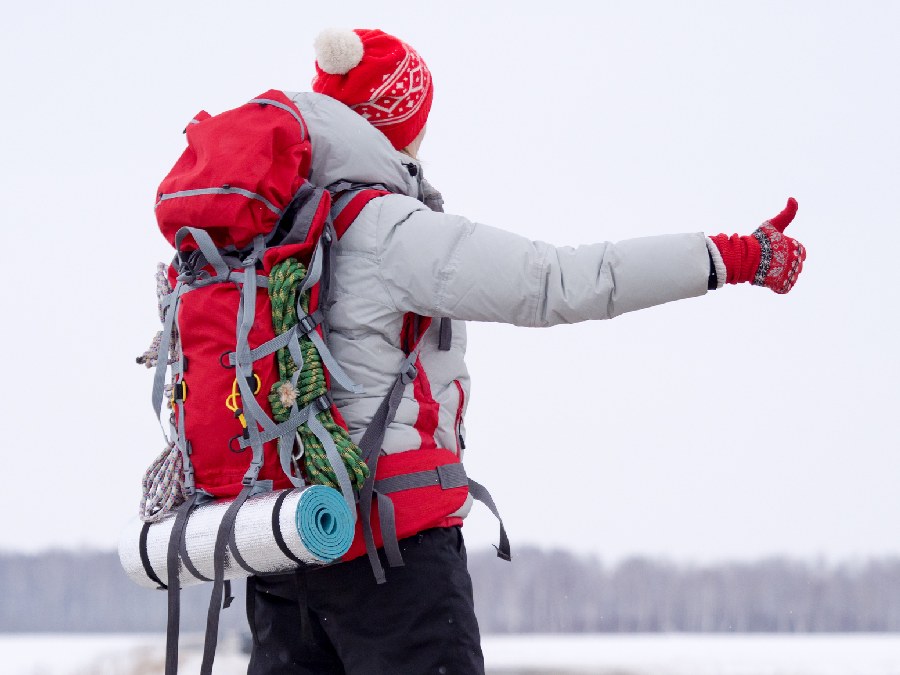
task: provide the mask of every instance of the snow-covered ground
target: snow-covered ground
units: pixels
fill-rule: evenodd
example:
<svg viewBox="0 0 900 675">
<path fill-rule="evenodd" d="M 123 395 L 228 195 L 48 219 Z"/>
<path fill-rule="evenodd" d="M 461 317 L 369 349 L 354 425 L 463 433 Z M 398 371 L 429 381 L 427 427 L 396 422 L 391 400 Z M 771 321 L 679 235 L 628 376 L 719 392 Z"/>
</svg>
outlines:
<svg viewBox="0 0 900 675">
<path fill-rule="evenodd" d="M 570 635 L 488 636 L 482 641 L 489 673 L 628 675 L 900 675 L 900 635 Z M 0 672 L 11 675 L 155 675 L 162 672 L 164 638 L 158 635 L 9 635 L 0 635 Z M 241 675 L 246 672 L 246 657 L 239 653 L 237 640 L 223 638 L 214 669 L 215 675 Z M 199 636 L 185 636 L 182 642 L 182 675 L 192 675 L 200 671 Z"/>
</svg>

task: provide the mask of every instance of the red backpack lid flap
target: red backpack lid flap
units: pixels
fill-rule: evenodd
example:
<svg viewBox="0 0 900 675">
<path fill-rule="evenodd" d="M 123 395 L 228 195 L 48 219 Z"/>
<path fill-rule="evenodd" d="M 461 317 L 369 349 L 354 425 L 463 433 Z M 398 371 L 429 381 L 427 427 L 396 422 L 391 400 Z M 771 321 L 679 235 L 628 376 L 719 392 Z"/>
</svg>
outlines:
<svg viewBox="0 0 900 675">
<path fill-rule="evenodd" d="M 156 215 L 161 232 L 172 244 L 178 230 L 186 225 L 207 230 L 217 247 L 244 249 L 257 235 L 270 233 L 308 174 L 311 160 L 311 146 L 306 125 L 296 106 L 281 91 L 271 90 L 237 108 L 214 116 L 198 114 L 185 129 L 188 146 L 157 190 Z"/>
</svg>

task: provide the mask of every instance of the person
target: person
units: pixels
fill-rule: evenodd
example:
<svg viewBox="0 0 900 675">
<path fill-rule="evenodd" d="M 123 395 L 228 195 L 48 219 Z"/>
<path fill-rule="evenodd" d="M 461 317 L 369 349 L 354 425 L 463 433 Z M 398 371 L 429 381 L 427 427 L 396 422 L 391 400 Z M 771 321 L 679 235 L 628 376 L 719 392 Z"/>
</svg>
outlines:
<svg viewBox="0 0 900 675">
<path fill-rule="evenodd" d="M 373 185 L 391 193 L 368 202 L 336 246 L 332 302 L 325 310 L 330 329 L 329 347 L 352 379 L 365 385 L 365 395 L 336 390 L 333 398 L 357 443 L 407 355 L 402 344 L 404 317 L 412 315 L 435 318 L 419 345 L 417 378 L 407 388 L 381 445 L 385 456 L 438 447 L 463 455 L 465 446 L 464 420 L 470 384 L 465 361 L 465 321 L 489 321 L 540 327 L 612 317 L 666 302 L 698 296 L 729 283 L 752 283 L 786 294 L 797 280 L 806 254 L 801 244 L 783 233 L 798 208 L 792 198 L 784 211 L 748 236 L 677 234 L 559 248 L 443 212 L 441 194 L 426 181 L 416 155 L 423 140 L 434 91 L 430 70 L 414 48 L 381 30 L 325 31 L 316 39 L 316 73 L 310 93 L 289 94 L 308 124 L 313 146 L 312 183 L 340 191 Z M 439 514 L 427 527 L 400 542 L 404 566 L 389 569 L 387 584 L 376 584 L 365 556 L 330 566 L 280 576 L 252 578 L 248 584 L 247 611 L 253 639 L 249 675 L 349 673 L 483 673 L 484 667 L 460 523 L 470 500 L 458 512 Z"/>
</svg>

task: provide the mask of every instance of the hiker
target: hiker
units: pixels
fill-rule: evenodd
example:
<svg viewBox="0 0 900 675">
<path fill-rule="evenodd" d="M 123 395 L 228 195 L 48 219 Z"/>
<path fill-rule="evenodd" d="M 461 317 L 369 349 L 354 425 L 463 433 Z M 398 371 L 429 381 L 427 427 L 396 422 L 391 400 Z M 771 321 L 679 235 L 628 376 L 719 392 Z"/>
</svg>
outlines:
<svg viewBox="0 0 900 675">
<path fill-rule="evenodd" d="M 465 321 L 493 321 L 525 326 L 545 326 L 606 318 L 675 300 L 698 296 L 729 283 L 751 283 L 786 294 L 802 270 L 805 250 L 783 232 L 798 208 L 793 198 L 780 214 L 746 237 L 696 233 L 658 236 L 561 249 L 443 212 L 441 195 L 425 179 L 417 155 L 424 137 L 433 94 L 432 74 L 414 48 L 379 30 L 328 30 L 317 37 L 314 93 L 289 94 L 307 123 L 314 148 L 310 181 L 336 191 L 335 200 L 364 186 L 387 192 L 365 203 L 335 248 L 331 304 L 325 307 L 331 351 L 352 379 L 366 388 L 363 394 L 334 389 L 334 402 L 357 443 L 418 337 L 417 377 L 407 388 L 381 444 L 384 459 L 434 448 L 445 448 L 462 457 L 466 444 L 463 423 L 470 388 L 465 359 Z M 248 584 L 247 611 L 253 639 L 249 674 L 352 673 L 482 673 L 484 668 L 461 527 L 472 500 L 450 513 L 430 504 L 417 504 L 427 515 L 419 531 L 399 542 L 405 565 L 387 569 L 388 584 L 377 584 L 362 548 L 349 562 L 272 577 L 252 577 Z M 422 333 L 409 320 L 415 315 L 433 319 Z M 398 521 L 405 515 L 397 503 Z"/>
</svg>

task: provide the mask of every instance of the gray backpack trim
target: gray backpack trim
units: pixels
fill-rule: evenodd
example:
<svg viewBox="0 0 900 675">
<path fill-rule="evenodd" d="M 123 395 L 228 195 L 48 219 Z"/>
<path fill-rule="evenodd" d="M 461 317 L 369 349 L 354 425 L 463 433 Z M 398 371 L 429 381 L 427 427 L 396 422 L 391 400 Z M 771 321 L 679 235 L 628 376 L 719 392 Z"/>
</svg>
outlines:
<svg viewBox="0 0 900 675">
<path fill-rule="evenodd" d="M 301 141 L 305 141 L 308 137 L 308 131 L 304 120 L 298 115 L 296 111 L 289 106 L 281 102 L 272 99 L 256 98 L 258 99 L 253 99 L 248 103 L 255 103 L 263 105 L 270 105 L 283 110 L 291 114 L 298 122 L 301 128 Z"/>
<path fill-rule="evenodd" d="M 182 198 L 215 194 L 238 194 L 251 199 L 259 201 L 265 205 L 270 211 L 280 217 L 284 212 L 261 195 L 241 188 L 226 185 L 221 187 L 200 188 L 180 191 L 173 193 L 160 193 L 154 208 L 158 207 L 162 202 L 175 198 Z"/>
</svg>

